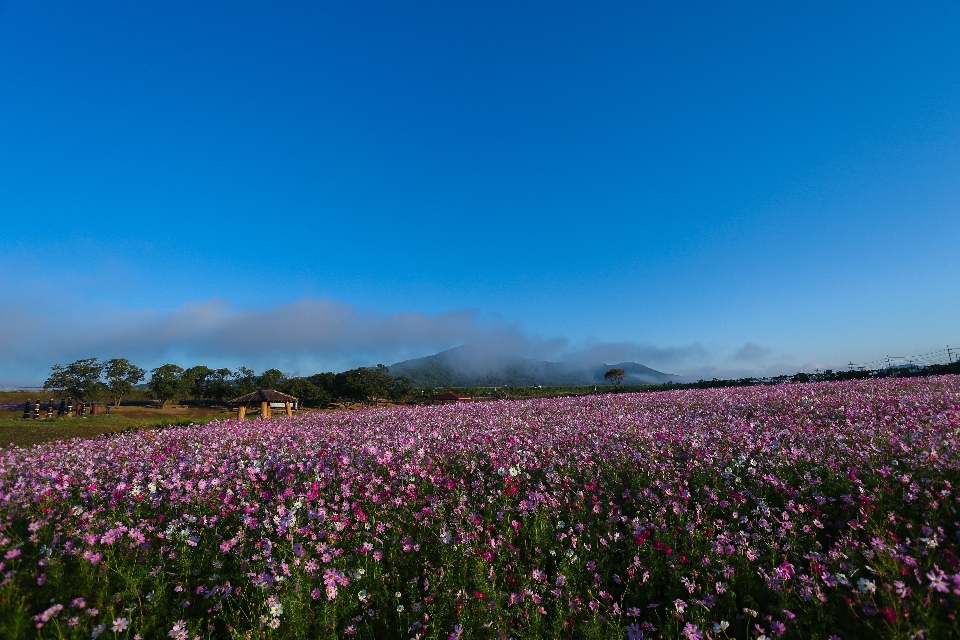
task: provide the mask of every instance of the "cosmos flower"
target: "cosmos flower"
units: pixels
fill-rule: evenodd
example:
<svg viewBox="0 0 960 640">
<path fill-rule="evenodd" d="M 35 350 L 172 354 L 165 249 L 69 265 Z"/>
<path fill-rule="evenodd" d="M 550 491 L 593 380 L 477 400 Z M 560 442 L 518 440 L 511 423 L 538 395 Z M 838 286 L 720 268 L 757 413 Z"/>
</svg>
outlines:
<svg viewBox="0 0 960 640">
<path fill-rule="evenodd" d="M 946 574 L 937 567 L 933 570 L 929 571 L 926 575 L 930 582 L 930 587 L 942 593 L 948 593 L 950 590 L 949 586 L 946 580 Z"/>
<path fill-rule="evenodd" d="M 11 570 L 31 582 L 30 616 L 41 616 L 55 602 L 69 602 L 76 619 L 111 611 L 139 621 L 114 600 L 71 586 L 47 566 L 79 562 L 92 574 L 134 563 L 179 589 L 174 604 L 192 627 L 202 628 L 208 615 L 220 624 L 244 625 L 237 609 L 250 606 L 253 624 L 273 625 L 302 593 L 317 607 L 361 633 L 370 618 L 391 616 L 399 602 L 377 604 L 378 577 L 389 573 L 390 594 L 402 583 L 424 613 L 470 607 L 544 616 L 575 631 L 585 616 L 601 616 L 645 636 L 658 607 L 636 596 L 639 587 L 671 604 L 671 618 L 720 603 L 754 582 L 772 593 L 756 602 L 796 602 L 795 613 L 747 610 L 751 625 L 766 620 L 771 637 L 816 608 L 887 591 L 885 586 L 855 572 L 854 557 L 891 570 L 893 593 L 910 605 L 932 592 L 952 603 L 960 578 L 939 570 L 957 550 L 951 531 L 939 532 L 957 493 L 947 480 L 960 469 L 957 404 L 960 380 L 956 378 L 891 379 L 547 399 L 317 414 L 129 433 L 96 440 L 74 440 L 0 452 L 0 521 L 13 523 L 0 532 L 0 580 Z M 483 568 L 475 578 L 504 587 L 489 590 L 472 579 L 460 585 L 448 564 L 460 560 Z M 171 602 L 170 587 L 158 587 L 137 603 L 146 609 Z M 905 494 L 923 510 L 894 510 L 889 518 L 877 508 Z M 143 634 L 188 640 L 187 621 Z M 928 588 L 911 590 L 906 582 L 926 576 Z M 890 534 L 878 533 L 872 519 L 880 517 Z"/>
</svg>

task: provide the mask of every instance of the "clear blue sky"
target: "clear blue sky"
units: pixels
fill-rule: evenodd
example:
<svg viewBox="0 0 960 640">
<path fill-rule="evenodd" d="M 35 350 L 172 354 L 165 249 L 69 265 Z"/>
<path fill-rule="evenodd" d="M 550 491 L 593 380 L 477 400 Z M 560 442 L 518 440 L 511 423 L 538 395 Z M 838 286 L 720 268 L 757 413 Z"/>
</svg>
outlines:
<svg viewBox="0 0 960 640">
<path fill-rule="evenodd" d="M 0 384 L 42 379 L 50 364 L 86 356 L 139 358 L 141 363 L 276 364 L 298 373 L 409 357 L 483 338 L 553 359 L 604 345 L 664 370 L 691 372 L 829 366 L 938 348 L 960 339 L 960 11 L 958 3 L 710 3 L 348 2 L 87 2 L 0 0 L 0 285 L 3 295 Z"/>
</svg>

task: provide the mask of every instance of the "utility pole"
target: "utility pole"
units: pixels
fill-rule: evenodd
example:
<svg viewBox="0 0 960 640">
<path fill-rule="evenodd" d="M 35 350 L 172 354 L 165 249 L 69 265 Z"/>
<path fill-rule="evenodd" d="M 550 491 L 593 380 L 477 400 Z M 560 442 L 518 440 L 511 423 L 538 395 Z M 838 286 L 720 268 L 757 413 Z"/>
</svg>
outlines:
<svg viewBox="0 0 960 640">
<path fill-rule="evenodd" d="M 948 361 L 951 365 L 952 363 L 952 351 L 948 344 L 947 346 L 948 360 Z"/>
</svg>

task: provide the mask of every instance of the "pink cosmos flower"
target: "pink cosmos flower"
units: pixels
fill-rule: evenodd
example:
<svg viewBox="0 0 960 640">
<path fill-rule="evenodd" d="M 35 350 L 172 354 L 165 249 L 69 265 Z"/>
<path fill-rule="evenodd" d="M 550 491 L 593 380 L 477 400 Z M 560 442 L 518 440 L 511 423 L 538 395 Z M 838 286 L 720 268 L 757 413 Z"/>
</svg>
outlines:
<svg viewBox="0 0 960 640">
<path fill-rule="evenodd" d="M 936 565 L 934 565 L 935 569 L 930 571 L 925 575 L 930 581 L 930 587 L 939 592 L 948 593 L 950 590 L 945 573 Z"/>
<path fill-rule="evenodd" d="M 683 633 L 688 640 L 702 640 L 703 636 L 703 632 L 697 626 L 689 622 L 685 624 L 683 629 Z"/>
<path fill-rule="evenodd" d="M 184 620 L 178 620 L 171 629 L 167 633 L 168 636 L 174 640 L 187 640 L 188 636 L 188 631 Z"/>
</svg>

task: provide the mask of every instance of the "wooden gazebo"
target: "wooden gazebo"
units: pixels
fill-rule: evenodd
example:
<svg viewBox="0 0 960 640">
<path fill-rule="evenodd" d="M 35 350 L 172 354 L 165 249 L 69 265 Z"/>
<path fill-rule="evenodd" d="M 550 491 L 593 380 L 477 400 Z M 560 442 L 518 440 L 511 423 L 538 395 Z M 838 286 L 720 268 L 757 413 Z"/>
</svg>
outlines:
<svg viewBox="0 0 960 640">
<path fill-rule="evenodd" d="M 237 417 L 242 420 L 245 417 L 247 406 L 251 404 L 260 403 L 260 413 L 261 417 L 270 417 L 272 414 L 271 407 L 271 403 L 284 404 L 286 415 L 292 416 L 292 405 L 297 402 L 299 398 L 271 389 L 258 389 L 252 392 L 231 400 L 230 403 L 239 405 Z"/>
</svg>

